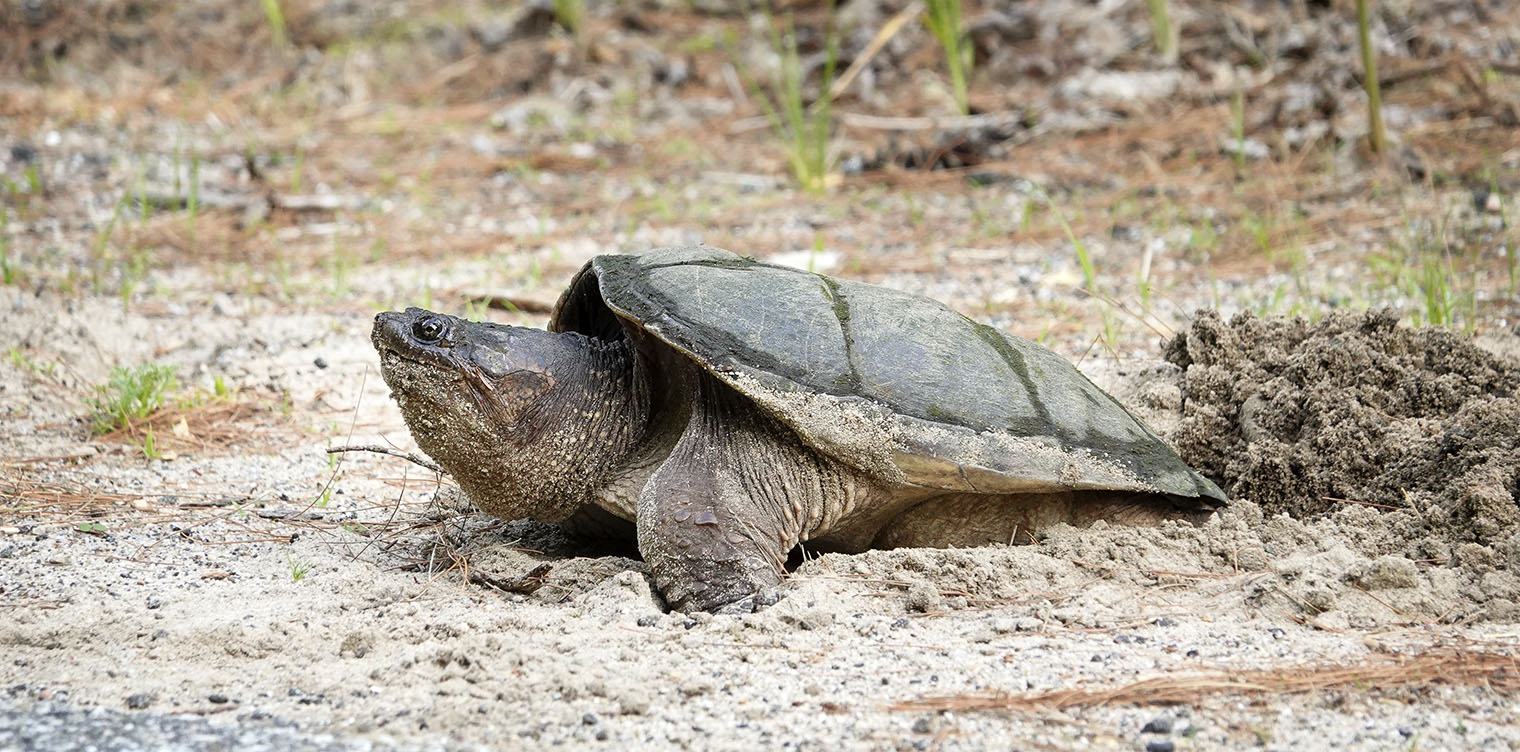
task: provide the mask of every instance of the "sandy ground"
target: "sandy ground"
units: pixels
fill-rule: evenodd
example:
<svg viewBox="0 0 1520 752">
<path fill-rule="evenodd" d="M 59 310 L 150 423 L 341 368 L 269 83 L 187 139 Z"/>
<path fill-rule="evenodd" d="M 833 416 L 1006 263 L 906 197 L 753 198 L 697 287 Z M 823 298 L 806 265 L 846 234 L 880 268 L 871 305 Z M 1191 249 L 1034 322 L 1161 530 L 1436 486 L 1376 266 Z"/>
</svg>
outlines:
<svg viewBox="0 0 1520 752">
<path fill-rule="evenodd" d="M 956 118 L 941 51 L 921 23 L 905 23 L 867 54 L 906 2 L 854 0 L 840 7 L 841 55 L 865 67 L 835 102 L 829 194 L 801 192 L 742 72 L 774 82 L 780 67 L 762 16 L 737 13 L 729 0 L 588 2 L 587 30 L 572 36 L 545 10 L 492 2 L 283 0 L 285 29 L 251 3 L 0 2 L 0 466 L 0 749 L 118 748 L 1119 749 L 1520 749 L 1520 340 L 1515 217 L 1520 216 L 1520 6 L 1498 2 L 1377 3 L 1371 32 L 1384 72 L 1388 153 L 1369 155 L 1358 43 L 1347 3 L 1171 3 L 1181 44 L 1175 61 L 1157 53 L 1145 3 L 966 3 L 977 60 L 969 119 Z M 927 295 L 1078 362 L 1238 501 L 1204 527 L 1049 529 L 1035 546 L 805 557 L 773 606 L 745 617 L 667 614 L 632 550 L 598 550 L 538 524 L 475 515 L 446 480 L 394 456 L 325 451 L 346 444 L 415 448 L 377 371 L 368 331 L 375 311 L 409 305 L 538 326 L 564 283 L 589 256 L 697 242 Z M 109 435 L 91 431 L 91 402 L 116 366 L 175 365 L 181 386 L 153 418 Z M 826 9 L 791 1 L 814 94 Z"/>
<path fill-rule="evenodd" d="M 1386 541 L 1399 526 L 1376 508 L 1350 504 L 1307 524 L 1242 501 L 1202 528 L 1053 530 L 1036 546 L 947 551 L 903 550 L 810 559 L 796 569 L 779 604 L 747 617 L 666 614 L 637 560 L 579 545 L 546 526 L 471 515 L 447 485 L 402 460 L 352 452 L 330 467 L 328 444 L 411 442 L 376 373 L 363 318 L 282 313 L 259 299 L 203 309 L 204 325 L 188 335 L 102 300 L 68 312 L 26 295 L 10 295 L 4 333 L 71 363 L 135 358 L 158 351 L 193 383 L 212 359 L 288 392 L 288 401 L 248 388 L 249 431 L 228 449 L 183 447 L 172 460 L 147 460 L 135 445 L 85 440 L 59 379 L 101 380 L 104 374 L 73 368 L 48 376 L 14 366 L 3 370 L 4 454 L 25 469 L 6 480 L 31 514 L 9 515 L 0 546 L 5 571 L 0 682 L 20 708 L 39 700 L 157 713 L 205 715 L 219 724 L 289 723 L 310 731 L 404 747 L 607 745 L 623 748 L 985 748 L 990 746 L 1132 748 L 1169 741 L 1181 747 L 1500 749 L 1520 745 L 1520 729 L 1509 693 L 1472 685 L 1451 668 L 1454 686 L 1432 681 L 1349 681 L 1285 693 L 1272 687 L 1331 665 L 1378 668 L 1441 655 L 1511 655 L 1516 639 L 1513 602 L 1520 539 L 1508 535 L 1483 547 L 1483 564 L 1417 561 Z M 1182 386 L 1178 368 L 1157 364 L 1091 370 L 1158 426 L 1182 430 L 1189 419 L 1164 397 Z M 1053 690 L 1109 690 L 1160 677 L 1182 704 L 1146 702 L 1158 687 L 1112 702 L 1033 699 Z M 489 574 L 525 592 L 509 593 L 467 582 L 465 571 Z M 1247 682 L 1227 691 L 1209 679 Z"/>
</svg>

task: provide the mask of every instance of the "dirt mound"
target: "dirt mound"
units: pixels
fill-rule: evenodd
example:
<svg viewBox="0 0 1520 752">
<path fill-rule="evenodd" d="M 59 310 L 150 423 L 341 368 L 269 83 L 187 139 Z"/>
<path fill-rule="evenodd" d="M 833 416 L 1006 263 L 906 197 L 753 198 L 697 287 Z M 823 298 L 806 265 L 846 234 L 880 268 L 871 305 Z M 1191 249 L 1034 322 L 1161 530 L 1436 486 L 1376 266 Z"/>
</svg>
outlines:
<svg viewBox="0 0 1520 752">
<path fill-rule="evenodd" d="M 1166 358 L 1185 370 L 1185 412 L 1175 443 L 1185 460 L 1218 481 L 1232 497 L 1257 502 L 1269 517 L 1284 512 L 1299 520 L 1351 504 L 1383 510 L 1386 525 L 1399 531 L 1411 558 L 1445 558 L 1466 544 L 1497 545 L 1520 533 L 1520 363 L 1489 352 L 1445 329 L 1400 327 L 1392 312 L 1337 313 L 1317 322 L 1240 314 L 1227 322 L 1207 311 L 1167 346 Z"/>
</svg>

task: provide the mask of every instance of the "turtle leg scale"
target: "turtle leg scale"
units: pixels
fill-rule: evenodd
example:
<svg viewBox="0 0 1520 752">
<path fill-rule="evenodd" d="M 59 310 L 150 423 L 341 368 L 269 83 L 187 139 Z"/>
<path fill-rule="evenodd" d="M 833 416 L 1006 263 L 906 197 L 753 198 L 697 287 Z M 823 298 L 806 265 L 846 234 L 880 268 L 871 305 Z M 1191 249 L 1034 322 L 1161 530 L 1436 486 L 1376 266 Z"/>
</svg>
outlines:
<svg viewBox="0 0 1520 752">
<path fill-rule="evenodd" d="M 827 493 L 837 492 L 844 478 L 758 407 L 709 376 L 699 376 L 690 419 L 672 451 L 641 492 L 637 517 L 639 548 L 668 604 L 680 611 L 744 612 L 774 599 L 774 588 L 782 578 L 787 553 L 799 542 L 811 521 L 817 521 Z"/>
</svg>

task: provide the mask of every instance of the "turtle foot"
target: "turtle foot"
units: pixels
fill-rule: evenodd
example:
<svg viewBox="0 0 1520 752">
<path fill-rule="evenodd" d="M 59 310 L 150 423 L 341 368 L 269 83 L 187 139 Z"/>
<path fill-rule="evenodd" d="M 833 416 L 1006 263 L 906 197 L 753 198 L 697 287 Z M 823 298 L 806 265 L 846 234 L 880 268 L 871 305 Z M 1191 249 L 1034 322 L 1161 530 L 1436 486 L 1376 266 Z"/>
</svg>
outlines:
<svg viewBox="0 0 1520 752">
<path fill-rule="evenodd" d="M 779 602 L 783 596 L 779 589 L 775 587 L 767 587 L 759 591 L 734 601 L 707 609 L 716 614 L 745 614 L 754 613 Z"/>
</svg>

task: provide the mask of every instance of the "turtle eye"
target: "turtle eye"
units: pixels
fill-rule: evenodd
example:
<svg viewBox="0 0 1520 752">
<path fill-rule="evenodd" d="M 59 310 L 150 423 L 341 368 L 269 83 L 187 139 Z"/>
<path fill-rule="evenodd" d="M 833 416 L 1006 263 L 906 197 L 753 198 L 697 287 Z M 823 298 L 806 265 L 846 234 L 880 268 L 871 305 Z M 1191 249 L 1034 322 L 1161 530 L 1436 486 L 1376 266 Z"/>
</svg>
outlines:
<svg viewBox="0 0 1520 752">
<path fill-rule="evenodd" d="M 433 316 L 427 316 L 414 323 L 413 328 L 413 336 L 424 344 L 435 344 L 441 340 L 445 332 L 446 326 L 440 318 Z"/>
</svg>

